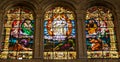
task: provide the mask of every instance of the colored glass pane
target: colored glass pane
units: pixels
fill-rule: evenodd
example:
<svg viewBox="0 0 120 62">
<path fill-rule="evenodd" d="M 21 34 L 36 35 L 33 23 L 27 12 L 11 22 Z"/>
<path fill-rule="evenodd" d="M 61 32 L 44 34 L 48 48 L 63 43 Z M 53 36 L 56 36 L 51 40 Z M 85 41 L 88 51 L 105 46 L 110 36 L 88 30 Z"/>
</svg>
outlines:
<svg viewBox="0 0 120 62">
<path fill-rule="evenodd" d="M 87 10 L 86 21 L 85 20 L 86 25 L 86 29 L 85 34 L 86 32 L 86 38 L 87 50 L 88 58 L 118 58 L 118 54 L 116 44 L 117 46 L 116 39 L 115 34 L 116 34 L 114 30 L 115 30 L 115 27 L 113 21 L 114 23 L 113 18 L 113 16 L 110 9 L 100 6 L 96 6 L 92 7 Z"/>
<path fill-rule="evenodd" d="M 4 30 L 2 36 L 3 37 L 2 44 L 2 52 L 0 54 L 1 55 L 0 58 L 5 59 L 28 59 L 32 58 L 33 42 L 34 28 L 34 24 L 33 15 L 29 9 L 22 7 L 16 7 L 14 8 L 13 8 L 7 11 L 6 18 L 7 16 L 7 20 L 5 20 L 4 25 Z"/>
<path fill-rule="evenodd" d="M 75 26 L 75 21 L 74 17 L 73 12 L 69 10 L 62 7 L 56 7 L 52 9 L 51 9 L 45 13 L 44 26 L 44 59 L 74 59 L 76 58 L 76 54 L 75 49 L 76 51 L 75 45 L 76 47 L 75 37 L 76 33 Z"/>
</svg>

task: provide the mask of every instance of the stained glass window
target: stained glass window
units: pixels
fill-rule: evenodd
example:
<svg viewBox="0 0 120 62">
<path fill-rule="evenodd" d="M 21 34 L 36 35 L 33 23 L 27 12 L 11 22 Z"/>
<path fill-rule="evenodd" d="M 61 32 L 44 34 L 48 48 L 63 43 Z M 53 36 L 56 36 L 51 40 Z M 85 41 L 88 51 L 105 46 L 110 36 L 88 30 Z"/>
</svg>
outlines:
<svg viewBox="0 0 120 62">
<path fill-rule="evenodd" d="M 76 36 L 75 24 L 74 13 L 68 9 L 61 7 L 56 7 L 54 8 L 53 8 L 49 10 L 45 13 L 44 26 L 44 59 L 75 59 L 76 57 L 76 50 L 75 45 L 76 47 L 75 36 L 76 38 L 75 34 Z"/>
<path fill-rule="evenodd" d="M 86 40 L 87 50 L 88 58 L 118 58 L 117 46 L 116 37 L 114 22 L 113 16 L 110 9 L 106 8 L 102 6 L 96 6 L 92 7 L 87 10 L 86 21 L 85 20 L 86 26 L 86 32 L 85 30 L 86 36 Z"/>
<path fill-rule="evenodd" d="M 32 55 L 33 51 L 32 53 L 33 47 L 32 49 L 33 45 L 33 41 L 34 27 L 34 21 L 32 12 L 28 9 L 24 7 L 14 7 L 16 8 L 12 8 L 6 12 L 6 16 L 7 20 L 4 21 L 4 30 L 2 35 L 3 39 L 2 42 L 1 46 L 2 44 L 2 49 L 0 53 L 0 58 L 5 59 L 28 59 L 32 58 Z"/>
</svg>

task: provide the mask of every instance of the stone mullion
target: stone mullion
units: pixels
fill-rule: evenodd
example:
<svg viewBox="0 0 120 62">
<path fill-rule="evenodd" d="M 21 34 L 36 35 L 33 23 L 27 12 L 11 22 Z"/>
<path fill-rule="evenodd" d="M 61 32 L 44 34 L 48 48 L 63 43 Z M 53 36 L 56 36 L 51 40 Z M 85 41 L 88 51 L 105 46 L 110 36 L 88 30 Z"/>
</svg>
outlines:
<svg viewBox="0 0 120 62">
<path fill-rule="evenodd" d="M 84 29 L 85 31 L 84 24 L 84 20 L 85 16 L 84 18 L 83 15 L 84 11 L 80 10 L 78 10 L 76 11 L 77 15 L 76 20 L 77 18 L 77 24 L 76 22 L 77 26 L 77 39 L 76 37 L 77 41 L 78 45 L 77 44 L 78 48 L 77 46 L 78 54 L 78 59 L 85 59 L 86 57 L 86 52 L 85 54 L 86 50 L 86 49 L 85 45 L 86 47 L 85 42 L 85 38 L 84 34 L 85 36 L 84 32 L 85 34 Z"/>
<path fill-rule="evenodd" d="M 41 26 L 40 21 L 40 15 L 41 15 L 38 11 L 36 14 L 35 27 L 35 29 L 34 34 L 35 32 L 34 37 L 34 58 L 40 58 L 40 36 L 41 38 L 40 33 L 41 35 L 40 30 L 40 24 Z"/>
<path fill-rule="evenodd" d="M 115 23 L 114 26 L 116 27 L 116 31 L 114 32 L 116 32 L 117 40 L 117 45 L 119 46 L 117 46 L 119 54 L 119 58 L 120 56 L 120 14 L 119 10 L 116 10 L 116 12 L 117 16 L 115 20 L 114 18 Z"/>
<path fill-rule="evenodd" d="M 3 40 L 2 41 L 3 37 L 2 35 L 3 31 L 4 27 L 3 29 L 3 23 L 5 22 L 3 22 L 4 20 L 3 16 L 4 18 L 3 12 L 4 14 L 4 10 L 0 10 L 0 44 Z M 1 46 L 1 43 L 0 45 Z M 0 47 L 0 48 L 1 48 L 2 47 Z"/>
<path fill-rule="evenodd" d="M 87 60 L 87 52 L 86 39 L 85 28 L 86 30 L 85 23 L 86 13 L 86 9 L 85 11 L 83 7 L 83 10 L 81 7 L 80 12 L 80 16 L 81 20 L 80 18 L 81 22 L 81 26 L 82 30 L 81 29 L 82 33 L 82 42 L 83 50 L 82 48 L 83 54 L 83 60 L 81 61 L 86 62 Z"/>
<path fill-rule="evenodd" d="M 44 37 L 44 17 L 43 13 L 41 13 L 40 22 L 39 21 L 40 25 L 40 58 L 44 59 L 42 58 L 44 58 L 43 54 L 44 56 L 44 48 L 43 50 L 44 46 L 44 41 L 43 43 Z"/>
<path fill-rule="evenodd" d="M 84 47 L 80 45 L 82 45 L 82 40 L 81 29 L 78 28 L 81 28 L 80 18 L 78 13 L 77 12 L 77 16 L 76 21 L 77 19 L 76 25 L 77 23 L 76 28 L 76 39 L 77 45 L 77 49 L 78 53 L 77 51 L 78 58 L 77 56 L 78 59 L 82 57 L 83 52 L 83 48 L 81 47 Z"/>
<path fill-rule="evenodd" d="M 81 10 L 82 13 L 81 14 L 82 18 L 81 16 L 82 20 L 80 21 L 82 21 L 82 25 L 83 31 L 82 29 L 83 33 L 83 37 L 82 35 L 83 43 L 83 49 L 84 53 L 82 54 L 84 54 L 84 58 L 87 58 L 87 48 L 86 43 L 86 39 L 85 28 L 86 30 L 85 22 L 86 18 L 85 20 L 86 16 L 86 10 Z"/>
</svg>

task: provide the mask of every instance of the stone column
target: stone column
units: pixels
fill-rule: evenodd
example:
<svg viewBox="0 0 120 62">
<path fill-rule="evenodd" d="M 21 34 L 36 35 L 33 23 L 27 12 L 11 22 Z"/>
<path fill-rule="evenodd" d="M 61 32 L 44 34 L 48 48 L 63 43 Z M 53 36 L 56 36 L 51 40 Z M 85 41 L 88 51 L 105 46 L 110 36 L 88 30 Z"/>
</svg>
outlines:
<svg viewBox="0 0 120 62">
<path fill-rule="evenodd" d="M 0 50 L 2 45 L 1 42 L 4 40 L 2 40 L 3 38 L 2 33 L 3 35 L 3 30 L 4 18 L 2 17 L 4 17 L 3 13 L 4 15 L 4 10 L 1 10 L 0 8 Z"/>
<path fill-rule="evenodd" d="M 41 39 L 40 34 L 41 34 L 40 31 L 40 25 L 41 27 L 40 20 L 40 15 L 41 15 L 39 10 L 36 10 L 36 12 L 35 16 L 36 14 L 35 25 L 34 38 L 34 58 L 40 58 L 40 37 Z"/>
<path fill-rule="evenodd" d="M 40 18 L 40 23 L 39 21 L 40 27 L 39 31 L 40 29 L 40 35 L 39 33 L 40 37 L 40 41 L 39 39 L 40 43 L 40 47 L 39 45 L 40 49 L 40 58 L 44 59 L 42 58 L 44 58 L 43 54 L 44 56 L 44 41 L 43 43 L 44 39 L 44 13 L 43 12 L 39 15 L 41 15 Z"/>
<path fill-rule="evenodd" d="M 116 33 L 117 45 L 118 50 L 119 54 L 119 58 L 120 56 L 120 10 L 116 10 L 116 16 L 114 20 L 115 22 L 114 26 L 116 27 L 116 32 L 115 30 Z"/>
<path fill-rule="evenodd" d="M 85 23 L 84 22 L 85 18 L 84 20 L 85 16 L 85 11 L 80 9 L 76 10 L 76 12 L 77 16 L 76 14 L 77 17 L 76 18 L 77 22 L 76 23 L 76 28 L 77 32 L 76 30 L 77 33 L 76 38 L 77 36 L 76 40 L 77 38 L 77 46 L 78 54 L 77 52 L 78 58 L 79 59 L 86 59 L 86 49 L 85 36 Z"/>
</svg>

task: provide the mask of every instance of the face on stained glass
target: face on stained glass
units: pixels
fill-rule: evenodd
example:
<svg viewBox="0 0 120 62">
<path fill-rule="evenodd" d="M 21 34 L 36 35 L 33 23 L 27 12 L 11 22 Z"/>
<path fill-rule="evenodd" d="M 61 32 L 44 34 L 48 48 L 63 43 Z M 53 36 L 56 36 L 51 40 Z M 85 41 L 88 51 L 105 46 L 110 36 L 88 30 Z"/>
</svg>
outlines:
<svg viewBox="0 0 120 62">
<path fill-rule="evenodd" d="M 8 58 L 11 59 L 21 59 L 19 58 L 24 59 L 28 59 L 32 58 L 33 42 L 34 26 L 34 22 L 33 17 L 31 11 L 26 8 L 22 7 L 17 7 L 13 8 L 9 10 L 8 9 L 7 16 L 7 20 L 5 24 L 4 23 L 5 28 L 4 26 L 4 31 L 3 38 L 4 36 L 3 45 L 2 51 L 3 49 L 1 56 L 2 54 L 1 58 L 8 59 Z M 29 14 L 31 17 L 28 17 Z"/>
<path fill-rule="evenodd" d="M 44 25 L 44 53 L 45 57 L 43 58 L 54 59 L 67 59 L 68 56 L 66 51 L 75 51 L 75 22 L 73 14 L 73 12 L 68 11 L 62 7 L 57 7 L 53 9 L 51 10 L 53 11 L 47 11 L 45 16 Z M 53 55 L 51 54 L 56 55 L 54 56 L 52 57 L 54 58 L 50 58 L 47 56 L 46 58 L 46 54 L 48 54 L 48 52 L 51 57 Z M 57 53 L 60 52 L 60 53 L 64 53 L 62 54 L 64 55 Z M 65 54 L 65 58 L 63 57 Z M 59 51 L 63 51 L 64 52 L 61 52 Z M 57 52 L 54 51 L 58 51 L 59 52 Z M 59 56 L 55 57 L 57 55 Z"/>
<path fill-rule="evenodd" d="M 109 9 L 104 7 L 98 6 L 99 7 L 95 6 L 91 8 L 90 8 L 87 10 L 86 21 L 85 20 L 86 26 L 86 32 L 85 30 L 86 36 L 86 40 L 87 48 L 88 58 L 113 58 L 117 57 L 116 58 L 118 57 L 117 50 L 116 45 L 115 47 L 116 43 L 116 42 L 114 30 L 114 26 L 112 16 L 112 14 Z M 109 56 L 113 53 L 110 52 L 115 52 L 115 55 L 117 56 Z M 103 52 L 105 53 L 102 53 Z"/>
</svg>

